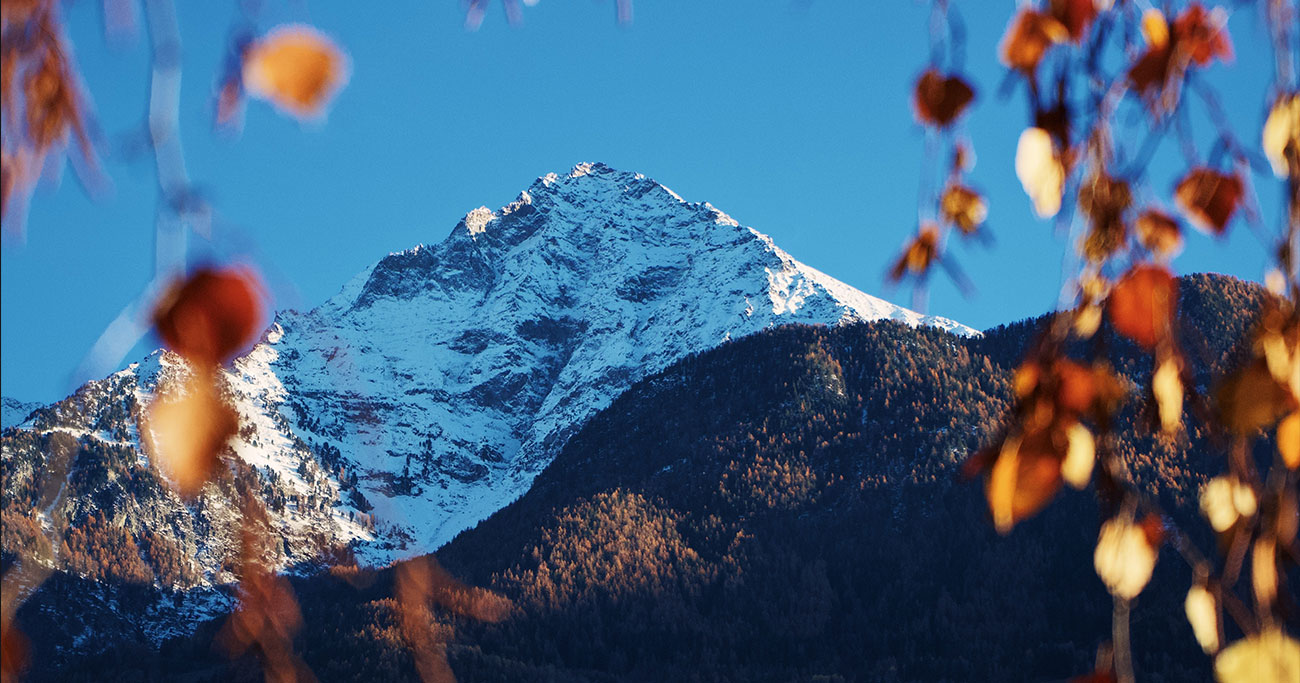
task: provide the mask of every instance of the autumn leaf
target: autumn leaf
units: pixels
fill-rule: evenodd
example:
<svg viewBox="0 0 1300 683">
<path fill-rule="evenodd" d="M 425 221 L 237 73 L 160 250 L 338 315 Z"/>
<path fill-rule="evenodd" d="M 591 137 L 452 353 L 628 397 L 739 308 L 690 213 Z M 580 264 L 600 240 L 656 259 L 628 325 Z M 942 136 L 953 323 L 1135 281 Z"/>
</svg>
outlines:
<svg viewBox="0 0 1300 683">
<path fill-rule="evenodd" d="M 1262 130 L 1262 147 L 1276 175 L 1284 178 L 1300 169 L 1300 93 L 1280 95 L 1270 112 Z"/>
<path fill-rule="evenodd" d="M 1052 45 L 1066 42 L 1070 36 L 1070 30 L 1054 17 L 1032 9 L 1024 8 L 1016 14 L 1003 37 L 999 50 L 1002 62 L 1009 67 L 1032 77 L 1044 55 Z"/>
<path fill-rule="evenodd" d="M 1068 446 L 1066 454 L 1061 466 L 1062 477 L 1067 484 L 1076 489 L 1084 489 L 1091 479 L 1095 460 L 1095 441 L 1090 431 L 1082 425 L 1076 422 L 1068 426 L 1066 432 L 1068 436 Z"/>
<path fill-rule="evenodd" d="M 1060 153 L 1048 132 L 1042 128 L 1032 127 L 1022 132 L 1018 142 L 1015 163 L 1016 174 L 1034 206 L 1035 213 L 1042 218 L 1048 218 L 1056 215 L 1060 209 L 1066 173 Z"/>
<path fill-rule="evenodd" d="M 1176 432 L 1181 425 L 1184 391 L 1180 373 L 1180 363 L 1175 355 L 1171 355 L 1162 360 L 1153 375 L 1152 388 L 1163 430 L 1167 433 Z"/>
<path fill-rule="evenodd" d="M 165 389 L 149 406 L 141 434 L 150 454 L 154 456 L 159 467 L 182 495 L 195 496 L 213 476 L 222 450 L 238 428 L 238 417 L 235 411 L 225 403 L 214 385 L 212 376 L 205 372 L 197 372 Z"/>
<path fill-rule="evenodd" d="M 1216 531 L 1222 533 L 1231 528 L 1239 518 L 1252 516 L 1256 513 L 1258 505 L 1254 492 L 1250 487 L 1233 477 L 1227 476 L 1220 476 L 1212 479 L 1202 488 L 1199 501 L 1201 511 Z"/>
<path fill-rule="evenodd" d="M 1004 441 L 989 471 L 986 483 L 986 495 L 994 524 L 999 533 L 1006 534 L 1020 521 L 1038 512 L 1054 497 L 1061 484 L 1061 456 L 1055 453 L 1049 434 L 1043 430 L 1027 436 L 1011 436 Z"/>
<path fill-rule="evenodd" d="M 1077 308 L 1073 314 L 1072 328 L 1077 336 L 1084 339 L 1090 338 L 1099 329 L 1102 318 L 1102 312 L 1100 307 L 1094 304 L 1084 304 Z"/>
<path fill-rule="evenodd" d="M 1083 414 L 1091 409 L 1097 397 L 1097 387 L 1094 374 L 1091 368 L 1067 359 L 1058 359 L 1052 366 L 1058 382 L 1057 393 L 1057 403 L 1060 408 L 1075 415 Z"/>
<path fill-rule="evenodd" d="M 1140 24 L 1140 29 L 1147 46 L 1153 48 L 1163 48 L 1169 45 L 1171 30 L 1168 20 L 1160 10 L 1155 8 L 1148 8 L 1143 13 Z"/>
<path fill-rule="evenodd" d="M 1141 21 L 1141 29 L 1147 45 L 1146 49 L 1130 67 L 1127 76 L 1129 82 L 1145 100 L 1152 111 L 1158 113 L 1171 111 L 1176 104 L 1179 78 L 1173 78 L 1182 72 L 1174 60 L 1175 53 L 1171 41 L 1171 26 L 1163 13 L 1153 8 L 1145 11 Z"/>
<path fill-rule="evenodd" d="M 1138 264 L 1131 268 L 1112 290 L 1108 299 L 1107 312 L 1116 331 L 1147 349 L 1154 349 L 1159 342 L 1167 337 L 1172 330 L 1178 295 L 1177 284 L 1170 272 L 1162 266 L 1151 264 Z"/>
<path fill-rule="evenodd" d="M 1018 398 L 1027 403 L 1046 399 L 1050 404 L 1050 421 L 1062 417 L 1069 421 L 1084 416 L 1097 420 L 1107 417 L 1117 408 L 1125 393 L 1125 389 L 1110 367 L 1102 361 L 1088 367 L 1067 358 L 1053 358 L 1045 360 L 1029 360 L 1021 364 L 1013 373 L 1012 384 Z"/>
<path fill-rule="evenodd" d="M 1124 220 L 1124 214 L 1132 204 L 1132 194 L 1128 183 L 1102 171 L 1092 174 L 1079 188 L 1079 207 L 1090 220 L 1091 228 L 1084 242 L 1084 252 L 1091 261 L 1101 262 L 1124 245 L 1127 239 L 1127 227 Z"/>
<path fill-rule="evenodd" d="M 1117 597 L 1130 600 L 1138 595 L 1150 580 L 1157 558 L 1156 550 L 1149 533 L 1140 525 L 1134 525 L 1125 517 L 1115 517 L 1103 523 L 1094 555 L 1094 565 L 1098 575 L 1111 593 Z"/>
<path fill-rule="evenodd" d="M 1215 57 L 1226 62 L 1233 60 L 1233 53 L 1230 38 L 1226 29 L 1227 15 L 1223 9 L 1217 7 L 1212 11 L 1207 11 L 1200 2 L 1191 2 L 1173 23 L 1173 34 L 1178 48 L 1186 54 L 1190 60 L 1201 66 L 1207 66 Z"/>
<path fill-rule="evenodd" d="M 153 314 L 154 327 L 167 347 L 198 365 L 215 366 L 225 361 L 252 341 L 261 324 L 263 315 L 262 288 L 255 274 L 246 267 L 230 267 L 221 269 L 199 268 L 185 280 L 174 284 L 156 305 Z"/>
<path fill-rule="evenodd" d="M 1297 400 L 1294 394 L 1273 375 L 1264 359 L 1257 358 L 1232 374 L 1222 382 L 1216 393 L 1216 408 L 1221 419 L 1226 426 L 1242 435 L 1252 435 L 1258 430 L 1272 426 L 1279 419 L 1297 409 Z"/>
<path fill-rule="evenodd" d="M 244 54 L 242 76 L 244 86 L 251 95 L 271 102 L 284 112 L 299 119 L 313 118 L 321 115 L 338 90 L 345 84 L 348 76 L 347 58 L 331 39 L 310 26 L 294 24 L 275 28 L 250 45 Z"/>
<path fill-rule="evenodd" d="M 1300 530 L 1300 504 L 1297 500 L 1297 492 L 1293 489 L 1284 490 L 1278 501 L 1278 507 L 1275 517 L 1275 528 L 1277 543 L 1283 547 L 1287 547 L 1294 542 Z"/>
<path fill-rule="evenodd" d="M 904 252 L 891 268 L 889 276 L 891 280 L 898 281 L 908 274 L 921 275 L 927 272 L 938 256 L 938 245 L 940 236 L 938 227 L 930 223 L 922 224 L 920 231 L 905 247 Z"/>
<path fill-rule="evenodd" d="M 1161 211 L 1154 209 L 1147 209 L 1140 214 L 1136 220 L 1135 226 L 1138 239 L 1142 246 L 1156 256 L 1163 259 L 1170 259 L 1177 255 L 1183 249 L 1183 242 L 1180 228 L 1176 219 Z"/>
<path fill-rule="evenodd" d="M 70 132 L 76 134 L 83 148 L 88 151 L 89 143 L 85 131 L 85 119 L 84 108 L 71 72 L 61 50 L 47 47 L 38 67 L 28 71 L 23 90 L 26 106 L 26 132 L 38 153 L 64 142 Z"/>
<path fill-rule="evenodd" d="M 1052 17 L 1067 29 L 1070 39 L 1077 43 L 1082 41 L 1098 12 L 1096 0 L 1051 0 L 1049 7 Z"/>
<path fill-rule="evenodd" d="M 1232 49 L 1226 28 L 1226 15 L 1220 7 L 1209 13 L 1200 3 L 1193 2 L 1172 23 L 1157 9 L 1148 9 L 1143 15 L 1140 26 L 1148 47 L 1130 67 L 1127 76 L 1129 81 L 1144 99 L 1152 111 L 1158 114 L 1173 111 L 1177 104 L 1180 86 L 1189 65 L 1206 66 L 1216 58 L 1226 62 L 1232 59 Z"/>
<path fill-rule="evenodd" d="M 1244 191 L 1243 182 L 1235 175 L 1221 173 L 1204 167 L 1193 169 L 1175 187 L 1175 201 L 1197 229 L 1217 236 L 1224 234 L 1230 220 L 1240 204 Z"/>
<path fill-rule="evenodd" d="M 914 104 L 917 118 L 923 123 L 940 128 L 946 127 L 961 115 L 974 98 L 974 91 L 964 80 L 956 76 L 944 76 L 934 69 L 928 69 L 918 80 L 915 87 Z"/>
<path fill-rule="evenodd" d="M 1294 470 L 1300 467 L 1300 411 L 1295 411 L 1290 414 L 1279 423 L 1276 432 L 1276 441 L 1279 452 L 1285 465 L 1290 469 Z"/>
<path fill-rule="evenodd" d="M 1219 649 L 1219 621 L 1217 605 L 1213 595 L 1203 584 L 1195 584 L 1189 591 L 1186 597 L 1184 605 L 1187 618 L 1193 629 L 1194 635 L 1206 654 L 1212 654 Z"/>
<path fill-rule="evenodd" d="M 1269 606 L 1277 599 L 1278 579 L 1275 557 L 1276 553 L 1276 547 L 1272 537 L 1264 536 L 1255 541 L 1252 551 L 1251 562 L 1252 587 L 1258 605 Z"/>
<path fill-rule="evenodd" d="M 1300 678 L 1300 643 L 1277 628 L 1271 628 L 1238 641 L 1223 650 L 1215 659 L 1215 673 L 1219 683 L 1293 683 Z"/>
<path fill-rule="evenodd" d="M 980 194 L 971 188 L 956 184 L 950 184 L 945 190 L 940 201 L 940 211 L 944 219 L 955 226 L 964 234 L 969 235 L 975 233 L 986 218 L 988 211 L 986 202 Z"/>
</svg>

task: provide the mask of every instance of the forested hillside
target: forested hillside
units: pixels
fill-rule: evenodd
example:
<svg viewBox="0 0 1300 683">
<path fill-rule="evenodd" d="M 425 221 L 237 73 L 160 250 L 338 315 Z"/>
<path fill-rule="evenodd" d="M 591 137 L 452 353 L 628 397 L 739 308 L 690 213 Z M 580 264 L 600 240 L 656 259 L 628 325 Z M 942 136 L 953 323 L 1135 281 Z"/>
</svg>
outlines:
<svg viewBox="0 0 1300 683">
<path fill-rule="evenodd" d="M 586 424 L 522 498 L 456 539 L 436 555 L 452 576 L 499 593 L 514 606 L 505 620 L 489 624 L 436 608 L 430 628 L 460 680 L 726 680 L 1061 680 L 1090 670 L 1098 644 L 1110 636 L 1111 599 L 1093 569 L 1092 554 L 1100 522 L 1092 491 L 1064 491 L 1046 510 L 1003 538 L 992 529 L 980 483 L 960 481 L 961 462 L 996 435 L 1010 396 L 1009 371 L 1033 342 L 1040 319 L 1000 327 L 975 340 L 884 321 L 838 328 L 795 326 L 775 328 L 688 358 L 636 385 Z M 321 680 L 413 678 L 416 672 L 402 635 L 391 572 L 340 571 L 294 582 L 304 616 L 298 651 Z M 1197 489 L 1223 467 L 1221 446 L 1195 419 L 1179 439 L 1155 438 L 1146 400 L 1132 393 L 1121 414 L 1117 447 L 1135 480 L 1167 504 L 1175 522 L 1194 518 Z M 1165 545 L 1151 584 L 1135 603 L 1131 628 L 1136 671 L 1143 681 L 1207 680 L 1211 663 L 1197 645 L 1181 609 L 1191 572 Z M 1182 325 L 1204 342 L 1187 351 L 1196 379 L 1190 414 L 1233 361 L 1230 348 L 1248 328 L 1263 293 L 1230 277 L 1196 276 L 1182 280 Z M 169 642 L 157 658 L 105 656 L 73 662 L 60 678 L 94 680 L 110 669 L 125 675 L 190 671 L 196 680 L 261 677 L 249 657 L 229 663 L 211 645 L 217 622 L 188 639 Z M 1136 385 L 1152 370 L 1144 356 L 1103 329 L 1097 337 L 1120 374 Z M 1189 540 L 1209 550 L 1213 539 L 1192 535 Z"/>
</svg>

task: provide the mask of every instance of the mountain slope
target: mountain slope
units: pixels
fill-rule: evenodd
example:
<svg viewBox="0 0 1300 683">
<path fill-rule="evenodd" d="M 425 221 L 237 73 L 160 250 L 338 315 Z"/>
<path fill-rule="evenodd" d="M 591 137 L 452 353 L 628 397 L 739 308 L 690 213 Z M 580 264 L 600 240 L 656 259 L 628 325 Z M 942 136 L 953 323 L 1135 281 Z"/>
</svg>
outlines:
<svg viewBox="0 0 1300 683">
<path fill-rule="evenodd" d="M 189 371 L 177 356 L 160 352 L 104 380 L 89 383 L 63 402 L 38 410 L 22 428 L 4 435 L 3 466 L 6 488 L 27 493 L 6 499 L 6 552 L 22 555 L 40 544 L 39 534 L 8 531 L 53 527 L 55 541 L 47 561 L 87 576 L 182 586 L 225 584 L 241 518 L 236 501 L 247 491 L 266 503 L 274 530 L 283 538 L 276 564 L 283 567 L 310 566 L 333 549 L 347 545 L 364 561 L 377 564 L 431 550 L 520 495 L 581 423 L 640 378 L 692 353 L 786 322 L 833 324 L 885 318 L 970 335 L 978 333 L 947 319 L 923 316 L 864 294 L 793 259 L 766 237 L 705 204 L 689 203 L 645 176 L 584 163 L 565 176 L 545 175 L 505 208 L 472 210 L 443 242 L 387 256 L 354 278 L 339 294 L 311 312 L 282 312 L 257 346 L 233 363 L 223 380 L 240 414 L 239 436 L 231 442 L 225 473 L 193 504 L 173 496 L 139 444 L 138 419 L 160 383 Z M 107 525 L 125 532 L 106 552 L 112 561 L 63 558 L 58 538 Z"/>
<path fill-rule="evenodd" d="M 475 210 L 439 245 L 388 256 L 324 306 L 306 315 L 281 315 L 267 349 L 268 369 L 282 380 L 297 414 L 297 434 L 341 448 L 363 472 L 363 489 L 381 523 L 395 524 L 414 539 L 410 547 L 374 559 L 436 548 L 459 531 L 522 493 L 575 427 L 637 379 L 689 353 L 784 322 L 835 322 L 891 318 L 970 334 L 974 331 L 941 318 L 926 318 L 864 294 L 795 261 L 764 237 L 709 206 L 687 203 L 652 180 L 599 165 L 580 165 L 567 177 L 545 176 L 500 211 Z"/>
<path fill-rule="evenodd" d="M 4 397 L 0 399 L 0 405 L 2 405 L 2 412 L 0 412 L 0 428 L 5 428 L 19 424 L 26 419 L 29 414 L 41 406 L 41 404 L 32 402 L 24 402 L 8 397 Z"/>
<path fill-rule="evenodd" d="M 517 606 L 508 621 L 485 625 L 441 611 L 432 629 L 449 635 L 448 656 L 461 681 L 1063 680 L 1090 669 L 1099 643 L 1109 637 L 1111 600 L 1092 569 L 1092 552 L 1100 522 L 1092 492 L 1063 491 L 1048 508 L 1003 538 L 991 528 L 980 484 L 957 481 L 957 464 L 996 431 L 1010 396 L 1010 371 L 1046 318 L 990 329 L 983 338 L 961 340 L 938 332 L 883 322 L 838 327 L 782 326 L 690 356 L 636 384 L 583 425 L 524 496 L 453 540 L 436 555 L 453 575 L 500 592 Z M 320 576 L 295 582 L 305 614 L 297 649 L 321 678 L 414 680 L 414 668 L 397 632 L 391 572 L 381 572 L 369 583 Z M 1222 450 L 1192 421 L 1187 440 L 1159 441 L 1145 425 L 1142 402 L 1133 399 L 1120 414 L 1116 453 L 1203 551 L 1214 546 L 1196 510 L 1196 490 L 1224 467 Z M 1151 584 L 1134 604 L 1131 635 L 1140 680 L 1205 680 L 1211 673 L 1183 615 L 1182 600 L 1191 579 L 1189 568 L 1166 545 Z M 1196 276 L 1182 279 L 1181 337 L 1205 332 L 1188 356 L 1198 383 L 1211 384 L 1223 373 L 1262 296 L 1258 288 L 1227 278 Z M 198 637 L 173 641 L 148 666 L 256 680 L 256 662 L 228 663 L 210 654 L 210 627 Z M 1131 380 L 1150 373 L 1147 355 L 1101 330 L 1112 364 Z M 95 661 L 62 673 L 102 672 Z"/>
</svg>

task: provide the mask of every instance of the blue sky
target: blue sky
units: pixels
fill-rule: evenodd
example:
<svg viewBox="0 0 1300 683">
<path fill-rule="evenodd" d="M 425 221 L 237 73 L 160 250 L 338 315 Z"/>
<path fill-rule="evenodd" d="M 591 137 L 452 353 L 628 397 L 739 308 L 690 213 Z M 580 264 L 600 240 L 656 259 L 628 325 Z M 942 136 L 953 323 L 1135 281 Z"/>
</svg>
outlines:
<svg viewBox="0 0 1300 683">
<path fill-rule="evenodd" d="M 331 295 L 356 272 L 391 251 L 442 240 L 468 209 L 508 203 L 537 176 L 591 160 L 647 174 L 692 201 L 707 201 L 772 237 L 798 259 L 870 293 L 911 305 L 908 289 L 885 290 L 882 273 L 916 224 L 916 202 L 925 137 L 911 116 L 910 87 L 927 62 L 927 5 L 908 1 L 794 0 L 637 1 L 634 24 L 616 25 L 612 1 L 546 0 L 525 10 L 525 24 L 511 28 L 495 3 L 479 32 L 466 32 L 459 2 L 268 2 L 262 28 L 285 22 L 309 22 L 336 38 L 350 53 L 353 75 L 324 122 L 305 126 L 279 116 L 263 103 L 250 103 L 243 134 L 234 139 L 212 133 L 209 106 L 235 3 L 179 2 L 185 48 L 181 119 L 189 171 L 220 214 L 214 254 L 252 258 L 265 273 L 279 308 L 309 308 Z M 156 191 L 149 159 L 132 157 L 120 142 L 141 126 L 149 80 L 145 45 L 107 46 L 96 3 L 81 1 L 67 10 L 72 38 L 104 137 L 111 193 L 93 200 L 68 176 L 39 188 L 31 203 L 25 244 L 4 246 L 2 269 L 2 393 L 27 400 L 55 401 L 74 389 L 72 373 L 109 322 L 138 295 L 151 277 Z M 1056 303 L 1067 239 L 1034 216 L 1013 171 L 1014 144 L 1027 118 L 1019 91 L 1004 100 L 995 48 L 1015 3 L 958 2 L 968 26 L 966 69 L 980 95 L 963 128 L 974 141 L 978 162 L 970 181 L 988 194 L 995 246 L 956 246 L 954 253 L 978 290 L 967 299 L 942 276 L 931 285 L 928 310 L 980 328 L 1045 312 Z M 1245 142 L 1256 147 L 1273 67 L 1259 18 L 1244 10 L 1229 20 L 1238 53 L 1235 64 L 1209 72 Z M 1224 241 L 1193 234 L 1174 267 L 1180 272 L 1217 271 L 1257 280 L 1263 276 L 1267 251 L 1242 221 Z M 1182 167 L 1172 140 L 1162 146 L 1151 186 L 1166 197 Z M 1279 214 L 1277 181 L 1256 175 L 1267 229 L 1275 231 Z M 142 344 L 125 361 L 147 352 Z"/>
</svg>

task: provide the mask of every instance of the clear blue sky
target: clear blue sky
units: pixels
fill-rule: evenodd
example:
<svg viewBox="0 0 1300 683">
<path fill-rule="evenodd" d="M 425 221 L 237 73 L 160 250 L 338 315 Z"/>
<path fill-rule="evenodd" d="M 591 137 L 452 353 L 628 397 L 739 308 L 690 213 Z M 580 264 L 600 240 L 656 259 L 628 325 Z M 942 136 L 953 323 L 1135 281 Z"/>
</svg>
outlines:
<svg viewBox="0 0 1300 683">
<path fill-rule="evenodd" d="M 636 1 L 634 24 L 617 26 L 612 1 L 546 0 L 525 10 L 525 25 L 510 28 L 496 2 L 479 32 L 465 32 L 460 1 L 430 2 L 270 2 L 262 28 L 288 21 L 307 21 L 335 37 L 351 53 L 352 75 L 324 124 L 301 126 L 251 102 L 242 138 L 213 135 L 209 105 L 235 2 L 179 2 L 185 43 L 182 130 L 190 173 L 222 215 L 221 246 L 227 253 L 249 252 L 268 276 L 278 307 L 308 308 L 328 297 L 361 268 L 390 252 L 443 239 L 466 210 L 507 203 L 537 176 L 591 160 L 648 174 L 689 200 L 709 202 L 772 237 L 798 259 L 864 290 L 910 305 L 909 290 L 884 291 L 883 272 L 914 227 L 924 134 L 911 116 L 910 87 L 927 60 L 926 4 L 904 1 L 793 0 Z M 31 204 L 26 244 L 3 249 L 3 394 L 27 400 L 55 401 L 73 389 L 71 373 L 109 322 L 141 292 L 151 275 L 156 193 L 151 164 L 110 145 L 106 165 L 115 187 L 106 198 L 89 200 L 71 177 L 38 190 Z M 1015 3 L 959 2 L 969 28 L 967 68 L 980 96 L 965 125 L 979 156 L 971 181 L 989 194 L 996 245 L 953 251 L 979 290 L 967 300 L 942 276 L 932 283 L 928 310 L 980 328 L 1044 312 L 1055 304 L 1066 238 L 1033 217 L 1013 170 L 1014 143 L 1026 119 L 1021 94 L 1002 100 L 996 45 Z M 149 68 L 144 44 L 110 47 L 103 40 L 97 3 L 82 0 L 68 10 L 72 39 L 106 139 L 114 144 L 142 124 Z M 1245 10 L 1231 17 L 1238 61 L 1211 71 L 1240 130 L 1258 131 L 1272 69 L 1259 19 Z M 1240 220 L 1223 243 L 1193 233 L 1175 267 L 1181 272 L 1212 270 L 1259 280 L 1266 260 L 1259 241 Z M 1256 177 L 1270 230 L 1279 218 L 1277 182 Z M 1167 194 L 1180 167 L 1170 162 L 1156 169 L 1154 187 Z M 1174 156 L 1172 140 L 1160 154 Z"/>
</svg>

